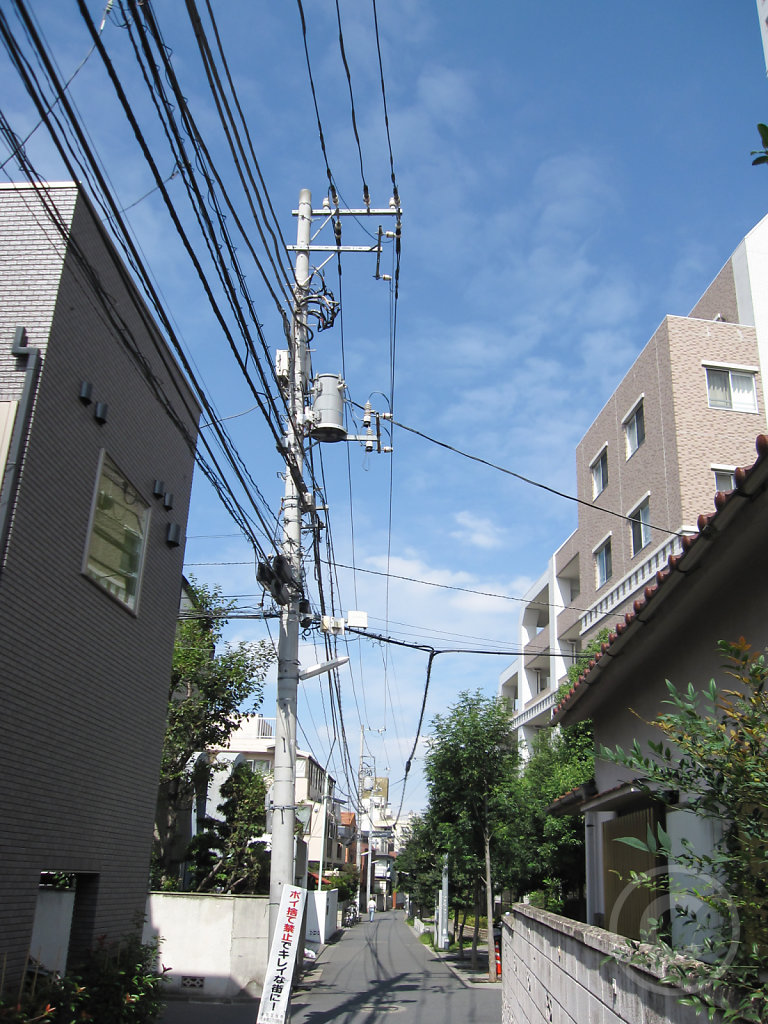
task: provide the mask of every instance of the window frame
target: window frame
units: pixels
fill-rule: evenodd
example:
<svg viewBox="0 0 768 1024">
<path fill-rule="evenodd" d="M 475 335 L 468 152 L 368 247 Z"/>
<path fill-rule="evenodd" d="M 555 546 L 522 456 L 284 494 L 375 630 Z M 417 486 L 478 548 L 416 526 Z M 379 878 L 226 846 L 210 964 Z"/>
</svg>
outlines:
<svg viewBox="0 0 768 1024">
<path fill-rule="evenodd" d="M 644 443 L 646 438 L 644 409 L 644 395 L 641 395 L 632 408 L 622 421 L 622 425 L 624 429 L 626 458 L 627 461 L 635 454 Z M 638 414 L 640 414 L 640 421 L 642 424 L 642 436 L 638 438 Z M 632 441 L 632 435 L 634 435 L 634 448 Z"/>
<path fill-rule="evenodd" d="M 728 493 L 736 488 L 735 475 L 736 466 L 730 466 L 712 465 L 710 468 L 714 475 L 715 479 L 715 492 L 721 492 Z M 727 488 L 720 487 L 718 483 L 718 476 L 723 477 L 728 474 L 730 481 L 730 486 Z"/>
<path fill-rule="evenodd" d="M 613 574 L 612 559 L 612 534 L 608 534 L 593 550 L 593 555 L 595 566 L 596 589 L 598 590 L 604 586 L 611 578 Z M 605 555 L 606 550 L 608 555 L 606 562 Z M 603 572 L 601 572 L 601 566 L 602 564 Z"/>
<path fill-rule="evenodd" d="M 138 615 L 143 577 L 150 534 L 151 518 L 151 506 L 111 456 L 102 447 L 99 456 L 86 537 L 86 542 L 81 570 L 83 575 L 98 587 L 106 595 L 131 614 Z M 106 501 L 106 492 L 102 484 L 106 475 L 113 485 L 122 483 L 123 496 L 130 490 L 135 497 L 130 503 L 126 496 L 124 509 L 138 501 L 144 510 L 136 517 L 142 529 L 137 535 L 140 541 L 137 551 L 132 552 L 120 546 L 116 538 L 111 538 L 103 532 L 99 535 L 98 530 Z M 127 568 L 115 569 L 102 559 L 98 558 L 94 548 L 95 538 L 99 537 L 109 545 L 136 559 L 135 572 Z M 108 585 L 109 576 L 123 579 L 123 586 Z M 94 563 L 113 569 L 110 575 L 99 572 Z M 132 532 L 123 524 L 123 534 Z M 106 474 L 110 468 L 113 474 L 111 478 Z M 133 591 L 129 585 L 129 581 L 133 581 Z"/>
<path fill-rule="evenodd" d="M 630 529 L 632 557 L 634 557 L 647 547 L 651 541 L 650 512 L 650 491 L 636 505 L 627 517 L 630 521 Z M 635 542 L 639 540 L 639 545 Z M 645 512 L 646 516 L 641 515 Z"/>
<path fill-rule="evenodd" d="M 590 464 L 590 469 L 592 481 L 592 497 L 594 501 L 607 488 L 609 480 L 608 463 L 608 446 L 606 443 L 602 448 L 597 456 Z M 598 488 L 598 482 L 596 472 L 599 466 L 600 471 L 599 475 L 601 484 Z"/>
<path fill-rule="evenodd" d="M 757 385 L 757 375 L 760 369 L 756 367 L 706 362 L 702 364 L 705 371 L 705 378 L 707 393 L 707 404 L 710 409 L 733 412 L 758 413 L 759 407 Z M 751 403 L 748 408 L 741 404 L 734 404 L 734 376 L 751 380 Z M 710 374 L 718 374 L 727 375 L 727 383 L 728 399 L 726 403 L 713 402 Z"/>
</svg>

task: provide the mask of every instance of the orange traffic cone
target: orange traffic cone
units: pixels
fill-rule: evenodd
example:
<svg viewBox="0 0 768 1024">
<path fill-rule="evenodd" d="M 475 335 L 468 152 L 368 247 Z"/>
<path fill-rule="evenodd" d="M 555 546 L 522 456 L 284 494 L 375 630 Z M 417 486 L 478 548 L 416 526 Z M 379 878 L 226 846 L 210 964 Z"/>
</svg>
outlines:
<svg viewBox="0 0 768 1024">
<path fill-rule="evenodd" d="M 497 977 L 501 977 L 502 971 L 501 959 L 500 946 L 500 940 L 495 940 L 496 973 Z"/>
</svg>

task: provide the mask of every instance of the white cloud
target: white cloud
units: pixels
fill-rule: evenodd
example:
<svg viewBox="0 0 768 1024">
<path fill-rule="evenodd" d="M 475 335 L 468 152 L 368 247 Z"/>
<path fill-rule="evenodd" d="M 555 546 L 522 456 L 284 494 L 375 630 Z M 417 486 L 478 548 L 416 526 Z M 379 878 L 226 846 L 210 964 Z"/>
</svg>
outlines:
<svg viewBox="0 0 768 1024">
<path fill-rule="evenodd" d="M 499 527 L 488 518 L 476 515 L 468 511 L 454 513 L 454 520 L 461 529 L 452 532 L 451 536 L 460 541 L 485 549 L 496 549 L 504 545 L 506 531 Z"/>
</svg>

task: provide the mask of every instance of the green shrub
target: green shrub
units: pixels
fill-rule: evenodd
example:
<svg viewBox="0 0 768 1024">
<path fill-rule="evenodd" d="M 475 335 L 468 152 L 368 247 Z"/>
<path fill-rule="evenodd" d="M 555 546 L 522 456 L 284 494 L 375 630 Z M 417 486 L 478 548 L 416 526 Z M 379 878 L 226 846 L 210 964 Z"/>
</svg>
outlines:
<svg viewBox="0 0 768 1024">
<path fill-rule="evenodd" d="M 151 1024 L 156 1021 L 162 1007 L 162 991 L 164 976 L 156 970 L 157 945 L 152 943 L 144 945 L 136 934 L 118 944 L 109 944 L 103 941 L 65 976 L 32 976 L 18 998 L 8 1002 L 0 995 L 0 1024 L 82 1024 L 89 1021 L 95 1024 Z"/>
</svg>

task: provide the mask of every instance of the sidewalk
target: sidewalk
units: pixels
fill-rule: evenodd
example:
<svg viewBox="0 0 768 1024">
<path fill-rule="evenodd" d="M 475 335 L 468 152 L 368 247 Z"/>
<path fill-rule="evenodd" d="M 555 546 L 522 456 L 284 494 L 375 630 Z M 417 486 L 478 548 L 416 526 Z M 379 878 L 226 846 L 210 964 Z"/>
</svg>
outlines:
<svg viewBox="0 0 768 1024">
<path fill-rule="evenodd" d="M 457 978 L 469 985 L 478 984 L 494 984 L 501 981 L 500 976 L 493 983 L 489 981 L 488 970 L 487 947 L 479 945 L 477 951 L 477 968 L 473 970 L 471 964 L 471 949 L 465 948 L 463 960 L 456 951 L 443 951 L 435 950 L 435 955 L 441 959 Z"/>
</svg>

